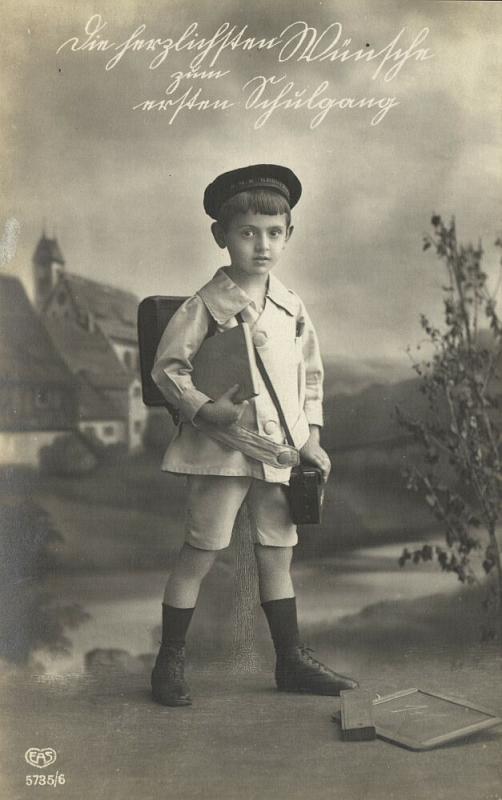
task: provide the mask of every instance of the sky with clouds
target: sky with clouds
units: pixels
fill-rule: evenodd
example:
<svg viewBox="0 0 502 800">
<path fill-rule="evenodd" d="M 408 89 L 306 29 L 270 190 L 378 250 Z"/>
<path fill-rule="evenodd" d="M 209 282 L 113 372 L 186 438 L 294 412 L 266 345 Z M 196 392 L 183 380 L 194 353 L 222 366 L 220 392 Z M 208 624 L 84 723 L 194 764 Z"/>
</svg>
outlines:
<svg viewBox="0 0 502 800">
<path fill-rule="evenodd" d="M 13 218 L 20 224 L 17 253 L 2 269 L 20 276 L 31 292 L 31 257 L 44 221 L 49 235 L 55 230 L 69 270 L 129 289 L 137 294 L 188 294 L 203 284 L 226 258 L 212 240 L 202 205 L 203 190 L 216 174 L 251 162 L 285 163 L 297 172 L 305 190 L 294 214 L 295 231 L 276 274 L 303 297 L 316 321 L 324 350 L 330 357 L 403 359 L 406 345 L 419 340 L 419 313 L 439 314 L 440 268 L 432 255 L 422 253 L 422 240 L 432 212 L 456 216 L 460 239 L 484 239 L 487 270 L 496 282 L 499 258 L 492 242 L 502 233 L 500 181 L 501 159 L 502 4 L 488 2 L 298 1 L 168 0 L 74 3 L 67 0 L 7 0 L 3 13 L 1 140 L 3 155 L 2 226 Z M 279 43 L 269 49 L 225 48 L 211 67 L 227 73 L 219 78 L 185 78 L 169 99 L 202 89 L 198 99 L 226 100 L 234 105 L 225 109 L 181 110 L 170 125 L 171 111 L 134 111 L 133 106 L 147 99 L 162 100 L 175 71 L 187 72 L 197 50 L 171 50 L 156 70 L 148 67 L 157 51 L 127 51 L 112 69 L 105 68 L 119 45 L 144 23 L 143 39 L 177 40 L 196 21 L 196 40 L 210 39 L 225 22 L 245 37 L 288 40 L 303 21 L 312 29 L 301 47 L 296 37 L 284 51 Z M 315 110 L 277 108 L 262 127 L 254 128 L 261 112 L 244 107 L 250 91 L 242 88 L 251 78 L 275 76 L 283 81 L 266 89 L 261 99 L 272 99 L 288 81 L 306 99 L 326 81 L 320 98 L 395 98 L 397 102 L 376 126 L 370 123 L 377 110 L 331 108 L 317 128 L 310 128 Z M 421 45 L 430 57 L 405 61 L 392 80 L 384 79 L 396 61 L 389 60 L 374 78 L 383 51 L 402 31 L 394 49 L 406 50 L 425 27 L 429 30 Z M 98 34 L 110 44 L 108 51 L 57 49 L 70 38 L 86 41 L 85 26 L 96 13 L 105 24 Z M 311 35 L 317 37 L 312 56 L 332 53 L 335 48 L 375 52 L 374 60 L 300 59 Z M 204 58 L 200 69 L 209 69 L 214 50 Z M 286 55 L 299 45 L 292 57 L 281 62 L 278 54 Z"/>
</svg>

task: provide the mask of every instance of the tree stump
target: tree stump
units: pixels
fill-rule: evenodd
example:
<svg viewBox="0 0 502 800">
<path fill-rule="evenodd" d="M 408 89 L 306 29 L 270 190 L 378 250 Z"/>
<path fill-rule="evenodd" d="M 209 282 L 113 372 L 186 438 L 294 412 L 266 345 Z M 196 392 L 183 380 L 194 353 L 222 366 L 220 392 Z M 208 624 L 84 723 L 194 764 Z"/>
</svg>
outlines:
<svg viewBox="0 0 502 800">
<path fill-rule="evenodd" d="M 256 672 L 259 667 L 259 658 L 256 645 L 255 628 L 255 621 L 256 609 L 259 599 L 257 570 L 251 531 L 251 523 L 247 506 L 244 502 L 239 512 L 234 526 L 233 537 L 233 545 L 235 549 L 235 568 L 233 581 L 232 604 L 232 637 L 230 663 L 230 672 Z"/>
</svg>

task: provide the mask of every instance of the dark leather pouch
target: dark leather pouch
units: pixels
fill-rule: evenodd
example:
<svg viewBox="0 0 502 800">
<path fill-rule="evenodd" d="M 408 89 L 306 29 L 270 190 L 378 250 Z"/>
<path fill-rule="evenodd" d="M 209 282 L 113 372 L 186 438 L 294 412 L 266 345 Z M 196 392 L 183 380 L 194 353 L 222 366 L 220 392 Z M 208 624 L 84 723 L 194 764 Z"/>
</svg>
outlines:
<svg viewBox="0 0 502 800">
<path fill-rule="evenodd" d="M 323 494 L 322 474 L 320 469 L 314 466 L 306 464 L 300 464 L 292 468 L 289 485 L 286 489 L 292 519 L 295 524 L 316 524 L 321 523 Z"/>
</svg>

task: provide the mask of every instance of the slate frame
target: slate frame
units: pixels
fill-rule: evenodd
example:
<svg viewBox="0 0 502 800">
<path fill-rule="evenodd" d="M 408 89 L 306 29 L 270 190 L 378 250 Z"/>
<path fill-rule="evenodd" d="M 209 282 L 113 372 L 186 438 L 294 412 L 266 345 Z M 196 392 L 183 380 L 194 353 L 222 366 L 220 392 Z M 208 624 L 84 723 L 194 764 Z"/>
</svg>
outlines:
<svg viewBox="0 0 502 800">
<path fill-rule="evenodd" d="M 428 750 L 453 741 L 467 737 L 502 723 L 502 718 L 487 709 L 459 699 L 415 688 L 410 688 L 373 700 L 373 706 L 377 706 L 399 698 L 420 694 L 439 699 L 470 710 L 486 715 L 486 719 L 431 738 L 421 739 L 414 739 L 407 736 L 400 736 L 388 731 L 384 725 L 379 724 L 377 716 L 375 713 L 375 724 L 377 736 L 391 742 L 413 750 Z"/>
</svg>

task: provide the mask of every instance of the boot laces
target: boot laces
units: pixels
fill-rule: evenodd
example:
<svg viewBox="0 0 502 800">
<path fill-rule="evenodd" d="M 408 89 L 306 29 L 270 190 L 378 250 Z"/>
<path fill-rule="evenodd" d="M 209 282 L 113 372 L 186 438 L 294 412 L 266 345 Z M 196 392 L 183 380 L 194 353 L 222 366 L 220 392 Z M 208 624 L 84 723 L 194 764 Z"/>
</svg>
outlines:
<svg viewBox="0 0 502 800">
<path fill-rule="evenodd" d="M 183 679 L 185 658 L 184 657 L 184 647 L 172 646 L 167 646 L 161 647 L 158 658 L 158 662 L 164 666 L 174 679 Z"/>
<path fill-rule="evenodd" d="M 317 659 L 313 656 L 314 650 L 310 647 L 304 645 L 300 645 L 300 651 L 302 655 L 308 663 L 320 672 L 328 671 L 328 668 Z"/>
</svg>

